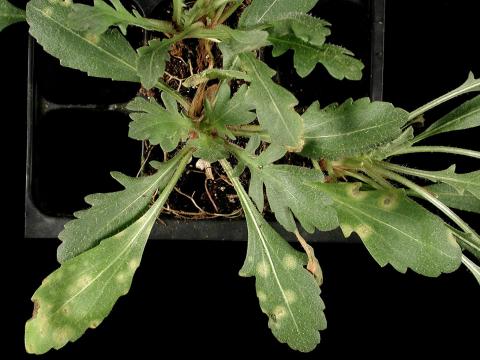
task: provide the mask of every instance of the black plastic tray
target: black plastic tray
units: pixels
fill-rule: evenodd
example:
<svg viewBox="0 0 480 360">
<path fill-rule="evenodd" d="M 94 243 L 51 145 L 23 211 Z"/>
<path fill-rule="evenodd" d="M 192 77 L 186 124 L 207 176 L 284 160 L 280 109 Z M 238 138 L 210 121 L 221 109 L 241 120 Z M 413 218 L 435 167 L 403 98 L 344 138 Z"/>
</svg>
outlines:
<svg viewBox="0 0 480 360">
<path fill-rule="evenodd" d="M 118 105 L 126 102 L 135 96 L 139 85 L 124 83 L 115 83 L 109 80 L 90 78 L 83 73 L 61 67 L 56 60 L 47 54 L 30 38 L 28 55 L 27 148 L 25 207 L 25 236 L 29 238 L 56 238 L 74 211 L 85 207 L 84 196 L 90 193 L 113 191 L 120 189 L 109 176 L 109 170 L 121 171 L 131 175 L 135 174 L 139 166 L 141 149 L 140 143 L 127 138 L 128 118 Z M 355 52 L 367 65 L 364 78 L 361 82 L 339 82 L 330 79 L 328 96 L 335 96 L 334 101 L 341 101 L 350 96 L 360 97 L 369 95 L 373 100 L 382 100 L 383 89 L 385 0 L 350 1 L 346 0 L 321 0 L 318 5 L 321 9 L 320 14 L 333 23 L 333 39 Z M 157 223 L 151 235 L 151 239 L 206 240 L 244 240 L 248 237 L 244 220 L 187 220 L 163 219 L 165 225 Z M 312 241 L 333 242 L 344 242 L 343 236 L 337 231 L 306 236 Z M 317 69 L 308 81 L 314 84 L 324 80 L 324 69 Z M 313 95 L 325 104 L 329 100 L 320 91 Z M 273 226 L 285 236 L 289 237 L 275 222 Z M 292 86 L 305 86 L 300 79 Z M 355 44 L 355 35 L 365 43 Z M 349 14 L 348 21 L 344 20 L 345 14 Z M 289 62 L 285 56 L 280 61 Z M 313 96 L 309 87 L 308 95 Z"/>
</svg>

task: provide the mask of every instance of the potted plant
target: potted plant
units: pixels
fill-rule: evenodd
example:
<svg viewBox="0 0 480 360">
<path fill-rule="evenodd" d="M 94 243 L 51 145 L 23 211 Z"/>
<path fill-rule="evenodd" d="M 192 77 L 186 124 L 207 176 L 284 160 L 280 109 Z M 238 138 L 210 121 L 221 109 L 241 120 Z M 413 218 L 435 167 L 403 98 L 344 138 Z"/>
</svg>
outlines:
<svg viewBox="0 0 480 360">
<path fill-rule="evenodd" d="M 326 106 L 317 102 L 298 108 L 295 96 L 273 80 L 276 72 L 264 62 L 260 50 L 273 45 L 274 57 L 293 49 L 295 72 L 306 77 L 320 62 L 335 79 L 360 79 L 363 66 L 348 50 L 325 42 L 331 31 L 327 22 L 308 14 L 317 1 L 292 2 L 255 0 L 245 8 L 243 1 L 197 1 L 187 8 L 182 1 L 172 1 L 172 20 L 160 20 L 143 17 L 138 11 L 129 11 L 117 0 L 109 4 L 99 1 L 90 6 L 61 1 L 31 0 L 27 6 L 26 18 L 32 34 L 46 51 L 59 58 L 63 64 L 100 77 L 142 83 L 145 97 L 137 97 L 125 106 L 131 118 L 129 137 L 160 146 L 164 154 L 160 161 L 153 161 L 148 175 L 134 178 L 117 173 L 112 175 L 125 189 L 118 192 L 88 196 L 86 200 L 91 207 L 75 214 L 77 218 L 68 223 L 60 235 L 62 242 L 57 253 L 62 267 L 47 277 L 34 296 L 34 315 L 26 324 L 26 347 L 29 352 L 42 353 L 75 340 L 89 327 L 96 328 L 108 314 L 118 298 L 127 293 L 151 229 L 192 157 L 196 157 L 198 168 L 209 169 L 216 163 L 220 164 L 224 181 L 234 187 L 248 226 L 248 250 L 241 276 L 255 276 L 257 295 L 262 310 L 269 318 L 269 327 L 279 340 L 300 351 L 311 351 L 320 341 L 319 331 L 326 328 L 323 303 L 319 296 L 323 273 L 313 251 L 300 231 L 331 230 L 340 227 L 346 237 L 356 232 L 379 265 L 390 264 L 401 273 L 409 269 L 423 275 L 436 276 L 456 270 L 462 263 L 479 279 L 479 268 L 474 259 L 479 255 L 480 237 L 452 208 L 479 213 L 479 171 L 456 173 L 454 166 L 442 171 L 428 171 L 398 165 L 390 161 L 399 155 L 423 152 L 454 154 L 479 159 L 478 151 L 442 146 L 421 146 L 416 143 L 439 134 L 476 127 L 479 123 L 480 97 L 473 97 L 420 131 L 413 129 L 424 113 L 455 97 L 480 90 L 480 81 L 471 74 L 461 86 L 409 113 L 388 103 L 364 98 Z M 187 90 L 177 92 L 162 80 L 167 61 L 193 40 L 202 66 L 185 79 L 178 79 Z M 122 35 L 128 27 L 135 26 L 163 34 L 135 51 Z M 296 236 L 304 251 L 304 255 L 289 245 L 261 215 L 265 211 L 271 213 L 282 227 Z M 2 10 L 14 23 L 23 13 L 2 0 Z M 408 177 L 419 178 L 434 184 L 417 183 Z M 438 214 L 433 213 L 424 206 L 434 206 Z M 224 25 L 229 19 L 234 27 Z"/>
</svg>

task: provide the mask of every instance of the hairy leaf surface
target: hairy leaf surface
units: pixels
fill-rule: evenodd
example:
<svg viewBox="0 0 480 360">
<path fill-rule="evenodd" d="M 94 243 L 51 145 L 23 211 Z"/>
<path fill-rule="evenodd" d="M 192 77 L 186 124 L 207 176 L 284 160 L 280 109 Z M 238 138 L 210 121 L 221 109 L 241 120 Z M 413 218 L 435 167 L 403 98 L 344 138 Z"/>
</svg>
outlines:
<svg viewBox="0 0 480 360">
<path fill-rule="evenodd" d="M 394 107 L 391 103 L 381 102 L 371 102 L 367 97 L 354 101 L 350 99 L 339 106 L 330 106 L 321 110 L 318 102 L 314 103 L 303 115 L 305 126 L 305 146 L 302 153 L 307 156 L 314 158 L 324 158 L 333 159 L 360 154 L 392 140 L 401 135 L 401 126 L 408 121 L 408 112 Z"/>
<path fill-rule="evenodd" d="M 158 188 L 163 188 L 171 177 L 178 163 L 178 159 L 174 158 L 158 167 L 157 173 L 150 176 L 138 178 L 132 178 L 117 172 L 111 174 L 126 189 L 118 192 L 90 195 L 85 198 L 86 202 L 91 205 L 90 209 L 75 212 L 76 219 L 70 221 L 65 225 L 65 229 L 59 234 L 59 238 L 62 242 L 57 251 L 57 260 L 62 263 L 98 245 L 100 241 L 122 231 L 143 214 L 151 201 L 154 193 Z"/>
<path fill-rule="evenodd" d="M 12 24 L 26 20 L 25 19 L 25 11 L 14 6 L 6 0 L 0 0 L 0 31 Z"/>
<path fill-rule="evenodd" d="M 452 272 L 458 268 L 461 262 L 461 251 L 451 231 L 440 218 L 432 214 L 399 191 L 391 192 L 381 190 L 369 191 L 359 191 L 360 184 L 329 184 L 315 183 L 313 187 L 328 194 L 334 201 L 343 233 L 347 237 L 356 232 L 363 242 L 374 259 L 382 266 L 389 263 L 398 271 L 404 273 L 409 268 L 420 274 L 427 276 L 437 276 L 443 273 Z"/>
<path fill-rule="evenodd" d="M 282 87 L 278 85 L 271 79 L 275 72 L 265 64 L 254 57 L 253 54 L 241 54 L 240 59 L 251 79 L 251 84 L 247 93 L 247 100 L 255 105 L 259 122 L 262 126 L 269 134 L 273 143 L 285 146 L 291 150 L 296 151 L 300 151 L 303 146 L 303 122 L 301 116 L 295 111 L 294 107 L 298 102 L 294 95 Z"/>
<path fill-rule="evenodd" d="M 323 311 L 325 307 L 319 295 L 320 291 L 318 285 L 313 276 L 304 267 L 307 263 L 307 256 L 293 249 L 262 217 L 244 190 L 238 178 L 233 177 L 231 169 L 227 171 L 240 199 L 244 210 L 248 228 L 248 247 L 246 260 L 239 274 L 246 277 L 255 276 L 257 293 L 262 311 L 269 317 L 268 325 L 274 335 L 280 342 L 288 344 L 291 348 L 305 352 L 312 351 L 320 341 L 319 330 L 324 330 L 327 324 Z"/>
<path fill-rule="evenodd" d="M 128 42 L 117 29 L 109 30 L 103 34 L 99 35 L 74 30 L 69 24 L 68 18 L 71 11 L 71 6 L 62 5 L 64 2 L 51 2 L 47 0 L 32 0 L 27 5 L 26 13 L 27 21 L 30 26 L 30 33 L 44 49 L 48 53 L 59 59 L 62 65 L 86 72 L 91 76 L 106 78 L 117 80 L 137 82 L 136 66 L 137 54 Z"/>
<path fill-rule="evenodd" d="M 189 130 L 192 126 L 191 122 L 182 114 L 178 110 L 178 106 L 176 100 L 164 91 L 161 96 L 165 107 L 163 107 L 154 100 L 148 100 L 138 97 L 128 104 L 127 108 L 133 112 L 129 115 L 133 120 L 130 124 L 129 136 L 134 139 L 141 140 L 148 140 L 151 144 L 155 145 L 159 144 L 164 151 L 168 152 L 172 151 L 177 147 L 179 142 L 183 140 L 187 137 Z"/>
</svg>

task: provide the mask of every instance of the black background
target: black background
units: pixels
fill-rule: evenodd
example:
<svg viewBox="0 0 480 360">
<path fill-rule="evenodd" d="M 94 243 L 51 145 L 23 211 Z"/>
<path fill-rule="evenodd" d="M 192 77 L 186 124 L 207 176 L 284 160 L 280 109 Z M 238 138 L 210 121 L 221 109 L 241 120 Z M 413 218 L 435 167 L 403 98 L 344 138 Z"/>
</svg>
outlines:
<svg viewBox="0 0 480 360">
<path fill-rule="evenodd" d="M 121 355 L 148 358 L 172 355 L 223 356 L 246 355 L 329 358 L 350 355 L 376 357 L 406 356 L 443 354 L 450 350 L 459 355 L 478 348 L 478 331 L 473 330 L 480 322 L 480 291 L 473 277 L 463 268 L 453 274 L 444 275 L 437 279 L 424 278 L 409 272 L 401 275 L 388 266 L 382 270 L 370 257 L 363 246 L 351 244 L 317 244 L 315 248 L 324 271 L 325 279 L 322 296 L 327 306 L 328 330 L 322 333 L 322 342 L 313 353 L 306 355 L 293 352 L 272 337 L 266 325 L 267 319 L 259 310 L 252 279 L 238 278 L 237 272 L 242 263 L 247 243 L 174 241 L 149 243 L 129 295 L 121 298 L 108 318 L 94 331 L 89 330 L 81 339 L 59 351 L 52 351 L 43 358 L 62 359 L 108 356 L 113 358 Z M 480 77 L 480 62 L 477 18 L 480 8 L 474 1 L 388 1 L 385 92 L 385 99 L 410 110 L 459 85 L 466 77 L 468 70 L 474 70 Z M 29 299 L 44 277 L 58 266 L 54 257 L 57 240 L 23 239 L 24 158 L 26 79 L 26 26 L 18 23 L 0 33 L 2 68 L 1 85 L 3 165 L 2 178 L 7 181 L 3 188 L 3 243 L 4 247 L 3 278 L 8 284 L 2 295 L 9 305 L 2 311 L 11 322 L 3 325 L 9 336 L 3 351 L 13 359 L 32 358 L 23 351 L 23 326 L 33 310 Z M 474 130 L 446 140 L 455 144 L 479 150 Z M 442 167 L 443 163 L 435 156 L 428 160 L 417 159 L 433 167 Z M 474 168 L 472 161 L 461 161 L 463 169 Z M 479 229 L 478 218 L 470 217 L 472 225 Z"/>
</svg>

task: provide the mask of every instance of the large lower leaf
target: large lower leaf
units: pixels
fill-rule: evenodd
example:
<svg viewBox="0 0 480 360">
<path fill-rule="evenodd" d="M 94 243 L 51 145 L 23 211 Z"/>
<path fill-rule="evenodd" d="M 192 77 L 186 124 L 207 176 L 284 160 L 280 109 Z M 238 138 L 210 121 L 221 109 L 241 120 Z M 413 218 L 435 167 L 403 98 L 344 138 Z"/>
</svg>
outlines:
<svg viewBox="0 0 480 360">
<path fill-rule="evenodd" d="M 286 14 L 294 12 L 306 13 L 312 9 L 319 0 L 253 0 L 252 4 L 248 6 L 242 15 L 239 21 L 239 27 L 253 27 L 265 23 L 269 24 L 276 20 L 285 16 Z"/>
<path fill-rule="evenodd" d="M 138 178 L 132 178 L 116 172 L 111 175 L 126 189 L 118 192 L 103 194 L 95 194 L 87 196 L 84 200 L 93 207 L 75 213 L 76 219 L 72 220 L 65 225 L 65 229 L 59 234 L 59 238 L 62 242 L 57 251 L 58 262 L 62 263 L 96 246 L 100 241 L 121 231 L 141 216 L 146 210 L 157 188 L 163 188 L 172 175 L 178 163 L 178 157 L 160 165 L 157 173 L 150 176 Z"/>
<path fill-rule="evenodd" d="M 360 184 L 329 184 L 317 183 L 312 185 L 316 190 L 323 191 L 333 199 L 343 233 L 347 238 L 353 231 L 357 233 L 375 260 L 382 266 L 390 263 L 397 271 L 404 272 L 409 268 L 420 274 L 428 276 L 436 276 L 456 270 L 461 262 L 461 251 L 450 229 L 436 216 L 432 214 L 399 191 L 394 192 L 382 191 L 359 191 Z"/>
<path fill-rule="evenodd" d="M 252 54 L 241 54 L 240 59 L 251 79 L 251 84 L 247 93 L 247 100 L 255 105 L 259 122 L 262 126 L 269 134 L 273 143 L 285 146 L 294 151 L 300 151 L 303 146 L 303 120 L 293 107 L 299 103 L 294 95 L 282 87 L 278 85 L 271 79 L 275 72 L 261 61 L 256 59 Z"/>
<path fill-rule="evenodd" d="M 25 345 L 28 353 L 42 354 L 53 348 L 58 349 L 64 346 L 69 341 L 75 341 L 89 328 L 96 328 L 109 313 L 119 297 L 128 293 L 135 271 L 139 265 L 148 236 L 161 208 L 162 204 L 159 202 L 143 216 L 123 231 L 104 241 L 96 247 L 74 258 L 67 261 L 56 271 L 47 277 L 32 298 L 35 305 L 33 317 L 27 322 L 25 330 Z"/>
<path fill-rule="evenodd" d="M 58 349 L 62 347 L 69 341 L 75 341 L 89 328 L 96 328 L 110 312 L 113 306 L 120 296 L 125 295 L 129 290 L 133 276 L 140 263 L 144 248 L 152 228 L 163 206 L 190 159 L 190 153 L 183 152 L 172 177 L 167 184 L 152 207 L 142 216 L 122 231 L 104 240 L 97 246 L 63 263 L 60 268 L 47 277 L 32 298 L 34 305 L 34 312 L 32 318 L 25 325 L 25 342 L 26 350 L 30 353 L 42 354 L 53 348 Z"/>
<path fill-rule="evenodd" d="M 65 1 L 51 2 L 47 0 L 32 0 L 27 5 L 26 13 L 28 22 L 30 26 L 30 33 L 48 53 L 58 58 L 63 66 L 69 67 L 84 71 L 93 76 L 118 80 L 137 82 L 136 65 L 137 55 L 133 48 L 117 29 L 112 29 L 101 35 L 91 34 L 73 30 L 67 21 L 72 8 Z"/>
<path fill-rule="evenodd" d="M 371 102 L 367 97 L 354 101 L 350 99 L 339 106 L 330 106 L 321 110 L 318 102 L 314 103 L 303 115 L 305 127 L 305 144 L 302 154 L 314 158 L 324 158 L 333 159 L 360 154 L 395 139 L 401 134 L 401 127 L 408 121 L 408 112 L 399 108 L 395 108 L 392 104 L 384 102 Z"/>
<path fill-rule="evenodd" d="M 179 113 L 176 100 L 164 91 L 161 96 L 165 106 L 165 108 L 160 105 L 153 99 L 149 101 L 142 98 L 138 97 L 128 104 L 127 109 L 133 111 L 130 115 L 133 121 L 130 124 L 129 137 L 139 140 L 147 140 L 154 145 L 160 144 L 164 151 L 169 152 L 175 149 L 180 141 L 185 139 L 187 136 L 192 124 L 183 114 Z"/>
<path fill-rule="evenodd" d="M 248 196 L 240 183 L 239 179 L 232 176 L 232 171 L 229 165 L 222 162 L 234 185 L 243 207 L 248 227 L 248 247 L 246 260 L 240 272 L 240 276 L 255 276 L 257 293 L 262 311 L 270 318 L 268 324 L 272 332 L 279 341 L 288 344 L 291 348 L 305 352 L 312 351 L 320 341 L 319 330 L 324 330 L 327 324 L 323 311 L 325 307 L 319 295 L 320 290 L 313 276 L 304 267 L 307 263 L 306 256 L 293 249 L 262 217 Z"/>
<path fill-rule="evenodd" d="M 6 27 L 12 24 L 26 20 L 25 19 L 25 11 L 15 7 L 6 0 L 0 0 L 0 31 Z"/>
<path fill-rule="evenodd" d="M 466 102 L 434 123 L 421 134 L 420 134 L 419 138 L 423 139 L 435 135 L 442 133 L 467 129 L 480 126 L 480 96 L 476 96 L 475 98 Z"/>
</svg>

